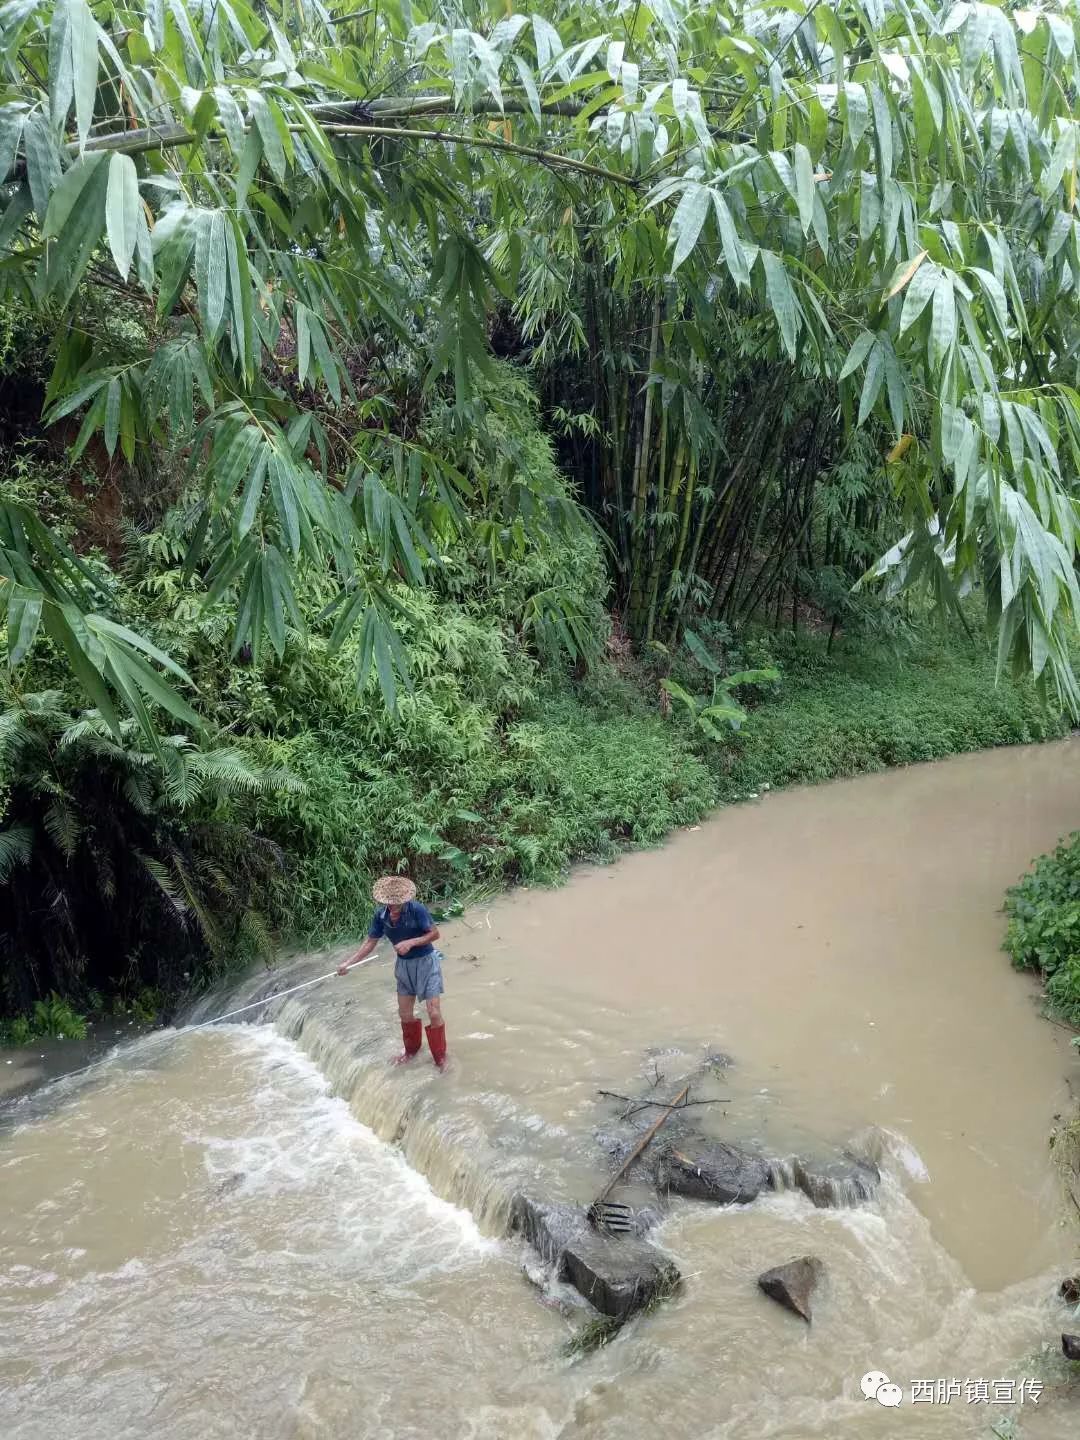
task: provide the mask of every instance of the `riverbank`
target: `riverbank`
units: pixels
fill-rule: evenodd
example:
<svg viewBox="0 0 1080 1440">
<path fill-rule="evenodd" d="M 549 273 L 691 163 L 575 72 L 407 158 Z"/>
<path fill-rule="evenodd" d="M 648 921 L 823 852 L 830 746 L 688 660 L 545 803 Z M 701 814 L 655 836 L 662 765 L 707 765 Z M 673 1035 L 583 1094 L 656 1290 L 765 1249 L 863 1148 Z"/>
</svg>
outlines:
<svg viewBox="0 0 1080 1440">
<path fill-rule="evenodd" d="M 100 1024 L 88 1022 L 86 1035 L 80 1039 L 43 1038 L 25 1045 L 3 1047 L 0 1051 L 0 1102 L 13 1100 L 36 1090 L 52 1081 L 104 1058 L 112 1048 L 136 1039 L 147 1032 L 148 1026 L 144 1022 L 103 1020 Z"/>
<path fill-rule="evenodd" d="M 558 884 L 578 862 L 611 860 L 625 850 L 651 847 L 717 808 L 770 788 L 818 782 L 989 748 L 1057 738 L 1068 732 L 1067 722 L 1043 708 L 1029 682 L 995 678 L 993 661 L 983 645 L 955 629 L 926 629 L 904 652 L 853 641 L 828 654 L 821 635 L 760 636 L 719 652 L 727 670 L 776 666 L 779 682 L 752 688 L 746 725 L 714 741 L 662 709 L 660 678 L 670 665 L 607 664 L 577 686 L 543 693 L 513 721 L 492 727 L 465 752 L 432 754 L 406 731 L 386 734 L 386 750 L 374 777 L 372 755 L 340 733 L 311 731 L 273 748 L 273 760 L 292 769 L 306 784 L 305 794 L 269 797 L 263 812 L 268 833 L 289 853 L 294 944 L 327 943 L 365 927 L 370 911 L 369 882 L 382 871 L 407 867 L 431 900 L 446 907 L 517 884 Z M 688 687 L 702 688 L 703 677 L 684 656 L 672 671 Z"/>
<path fill-rule="evenodd" d="M 535 688 L 515 713 L 475 707 L 467 721 L 410 696 L 399 723 L 382 722 L 376 731 L 352 684 L 332 692 L 318 711 L 297 710 L 291 735 L 242 741 L 245 754 L 295 777 L 302 785 L 249 799 L 247 823 L 279 850 L 282 866 L 272 890 L 273 916 L 257 916 L 237 934 L 243 945 L 183 966 L 208 987 L 251 958 L 250 940 L 272 919 L 279 946 L 296 949 L 331 943 L 365 929 L 370 913 L 370 882 L 379 872 L 407 867 L 432 905 L 446 915 L 511 885 L 560 884 L 575 863 L 610 861 L 626 850 L 653 847 L 722 806 L 771 789 L 860 774 L 969 751 L 1046 739 L 1064 734 L 1066 722 L 1042 709 L 1029 682 L 996 681 L 988 652 L 958 628 L 924 630 L 899 654 L 882 645 L 842 641 L 830 655 L 823 635 L 761 635 L 711 642 L 726 671 L 776 667 L 780 680 L 739 692 L 751 711 L 743 728 L 714 740 L 662 709 L 660 681 L 667 672 L 691 691 L 707 679 L 688 655 L 639 662 L 614 656 L 578 684 Z M 158 977 L 167 1014 L 182 999 L 180 970 L 174 965 Z M 87 996 L 69 994 L 74 1009 L 87 1010 Z"/>
</svg>

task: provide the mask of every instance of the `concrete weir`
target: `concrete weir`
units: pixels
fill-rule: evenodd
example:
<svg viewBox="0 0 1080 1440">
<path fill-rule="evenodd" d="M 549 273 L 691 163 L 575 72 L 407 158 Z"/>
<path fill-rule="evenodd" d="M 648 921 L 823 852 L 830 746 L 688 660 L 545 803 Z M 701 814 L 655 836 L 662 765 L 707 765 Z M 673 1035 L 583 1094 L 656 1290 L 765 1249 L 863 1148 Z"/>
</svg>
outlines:
<svg viewBox="0 0 1080 1440">
<path fill-rule="evenodd" d="M 487 1235 L 517 1233 L 535 1249 L 556 1278 L 569 1284 L 599 1312 L 621 1323 L 679 1283 L 679 1270 L 658 1248 L 635 1236 L 612 1240 L 592 1229 L 581 1207 L 563 1200 L 538 1200 L 525 1193 L 524 1185 L 549 1186 L 557 1194 L 562 1180 L 557 1167 L 539 1164 L 528 1143 L 530 1132 L 511 1118 L 508 1123 L 475 1106 L 471 1113 L 451 1098 L 426 1065 L 408 1067 L 407 1074 L 385 1064 L 397 1036 L 385 1015 L 367 1016 L 361 1029 L 344 989 L 327 986 L 279 1002 L 271 993 L 260 1015 L 301 1048 L 355 1115 L 381 1139 L 395 1146 L 440 1196 L 468 1210 Z M 267 982 L 262 976 L 227 997 L 217 996 L 204 1008 L 230 1008 L 259 997 Z M 274 987 L 293 982 L 293 974 L 277 975 Z M 199 1009 L 189 1018 L 200 1021 L 210 1017 Z M 320 966 L 338 957 L 333 954 L 319 957 Z"/>
<path fill-rule="evenodd" d="M 525 1238 L 556 1271 L 557 1278 L 567 1281 L 600 1312 L 622 1323 L 656 1299 L 670 1293 L 679 1282 L 681 1274 L 672 1260 L 647 1241 L 633 1237 L 610 1240 L 593 1229 L 581 1207 L 565 1203 L 542 1202 L 521 1193 L 514 1197 L 511 1211 L 513 1228 Z"/>
</svg>

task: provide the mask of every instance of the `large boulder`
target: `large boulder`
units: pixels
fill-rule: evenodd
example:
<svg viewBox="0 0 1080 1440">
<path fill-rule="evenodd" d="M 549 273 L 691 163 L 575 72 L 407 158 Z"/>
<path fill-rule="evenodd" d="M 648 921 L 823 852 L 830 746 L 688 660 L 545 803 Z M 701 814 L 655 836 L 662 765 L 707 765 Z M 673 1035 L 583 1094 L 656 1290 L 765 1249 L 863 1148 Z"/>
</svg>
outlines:
<svg viewBox="0 0 1080 1440">
<path fill-rule="evenodd" d="M 812 1296 L 824 1271 L 823 1263 L 815 1257 L 805 1255 L 762 1273 L 758 1278 L 758 1285 L 765 1294 L 810 1323 L 812 1316 Z"/>
<path fill-rule="evenodd" d="M 673 1290 L 681 1278 L 675 1264 L 652 1244 L 633 1236 L 612 1240 L 594 1231 L 581 1207 L 568 1204 L 542 1202 L 520 1194 L 513 1199 L 512 1224 L 555 1269 L 558 1278 L 569 1281 L 598 1310 L 621 1323 L 643 1307 Z"/>
<path fill-rule="evenodd" d="M 769 1163 L 761 1156 L 727 1143 L 703 1140 L 669 1147 L 662 1154 L 659 1165 L 659 1181 L 662 1187 L 674 1193 L 691 1198 L 710 1200 L 723 1204 L 749 1203 L 772 1184 Z"/>
<path fill-rule="evenodd" d="M 1060 1285 L 1059 1294 L 1066 1304 L 1075 1305 L 1080 1303 L 1080 1275 L 1065 1278 Z"/>
<path fill-rule="evenodd" d="M 1066 1358 L 1075 1361 L 1080 1361 L 1080 1335 L 1066 1334 L 1062 1334 L 1061 1338 L 1063 1352 Z"/>
</svg>

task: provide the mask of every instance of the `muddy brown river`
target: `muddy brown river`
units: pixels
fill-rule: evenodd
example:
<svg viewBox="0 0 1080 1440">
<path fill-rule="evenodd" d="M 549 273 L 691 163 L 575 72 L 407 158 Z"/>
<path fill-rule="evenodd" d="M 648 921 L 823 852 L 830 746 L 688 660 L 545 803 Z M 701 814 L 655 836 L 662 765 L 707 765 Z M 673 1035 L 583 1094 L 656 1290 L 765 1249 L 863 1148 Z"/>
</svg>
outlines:
<svg viewBox="0 0 1080 1440">
<path fill-rule="evenodd" d="M 396 1039 L 390 962 L 383 961 L 255 1012 L 260 1023 L 141 1037 L 81 1075 L 0 1107 L 0 1432 L 9 1440 L 248 1437 L 270 1440 L 455 1437 L 472 1440 L 631 1440 L 656 1434 L 736 1440 L 929 1440 L 1000 1435 L 1053 1440 L 1080 1435 L 1080 1399 L 1050 1353 L 1067 1321 L 1055 1284 L 1078 1256 L 1046 1141 L 1080 1076 L 1067 1033 L 1039 1018 L 1034 988 L 1001 955 L 1001 894 L 1033 857 L 1080 823 L 1080 746 L 1075 742 L 962 757 L 946 763 L 765 797 L 608 868 L 579 870 L 561 890 L 515 892 L 444 929 L 450 1069 L 387 1067 Z M 514 1190 L 587 1201 L 609 1172 L 596 1136 L 614 1112 L 597 1091 L 677 1086 L 718 1049 L 733 1057 L 701 1126 L 777 1155 L 853 1151 L 877 1160 L 884 1176 L 875 1200 L 855 1208 L 816 1208 L 797 1190 L 727 1209 L 673 1200 L 654 1236 L 685 1277 L 678 1296 L 593 1355 L 569 1357 L 563 1347 L 575 1323 L 521 1275 L 528 1251 L 506 1231 Z M 761 1269 L 809 1252 L 827 1267 L 811 1328 L 763 1297 L 754 1283 Z M 858 1382 L 866 1371 L 882 1371 L 904 1391 L 896 1409 L 863 1398 Z M 280 988 L 328 970 L 339 953 L 292 960 L 273 979 Z M 263 975 L 215 1002 L 220 1010 L 267 991 Z"/>
</svg>

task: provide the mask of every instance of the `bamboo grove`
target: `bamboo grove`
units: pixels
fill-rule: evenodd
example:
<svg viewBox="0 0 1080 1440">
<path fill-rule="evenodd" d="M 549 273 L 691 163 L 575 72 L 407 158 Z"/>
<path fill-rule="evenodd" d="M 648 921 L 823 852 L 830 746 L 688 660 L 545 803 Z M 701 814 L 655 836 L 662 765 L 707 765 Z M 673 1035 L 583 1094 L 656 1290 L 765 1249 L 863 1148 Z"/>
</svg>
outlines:
<svg viewBox="0 0 1080 1440">
<path fill-rule="evenodd" d="M 314 621 L 297 602 L 296 567 L 314 565 L 335 579 L 327 616 L 336 643 L 360 626 L 360 684 L 378 684 L 391 707 L 410 667 L 394 623 L 396 587 L 423 585 L 463 534 L 499 558 L 595 520 L 609 535 L 615 598 L 636 641 L 672 641 L 692 615 L 742 618 L 798 599 L 811 557 L 849 585 L 924 586 L 944 606 L 979 585 L 1002 662 L 1027 667 L 1080 709 L 1067 647 L 1078 610 L 1076 477 L 1080 464 L 1077 41 L 1072 9 L 897 1 L 553 4 L 542 14 L 505 3 L 452 5 L 156 0 L 142 7 L 74 0 L 9 0 L 2 5 L 0 284 L 56 321 L 45 418 L 153 472 L 155 454 L 182 455 L 199 490 L 186 561 L 211 598 L 235 604 L 234 647 L 285 649 L 290 632 Z M 19 665 L 46 633 L 108 724 L 127 708 L 152 736 L 157 708 L 197 725 L 185 677 L 166 654 L 112 617 L 107 588 L 38 516 L 11 502 L 0 515 L 0 556 L 10 665 Z M 389 354 L 413 354 L 427 393 L 446 392 L 460 430 L 476 425 L 490 353 L 500 338 L 535 373 L 583 506 L 544 491 L 511 454 L 485 453 L 468 474 L 435 452 L 373 379 Z M 91 291 L 141 305 L 149 338 L 139 354 L 111 354 L 83 318 Z M 579 655 L 588 641 L 568 599 L 552 586 L 530 599 L 522 623 Z"/>
</svg>

